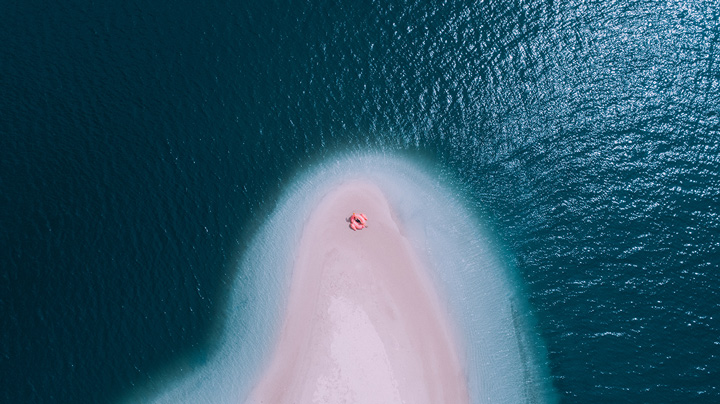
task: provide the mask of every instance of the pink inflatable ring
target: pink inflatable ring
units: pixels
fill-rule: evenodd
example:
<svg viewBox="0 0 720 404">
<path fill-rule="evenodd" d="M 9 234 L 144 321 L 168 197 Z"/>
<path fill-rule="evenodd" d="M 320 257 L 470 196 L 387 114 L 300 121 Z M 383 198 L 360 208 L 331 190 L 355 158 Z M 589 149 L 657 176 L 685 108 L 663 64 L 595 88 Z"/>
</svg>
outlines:
<svg viewBox="0 0 720 404">
<path fill-rule="evenodd" d="M 355 230 L 361 230 L 367 227 L 367 218 L 363 213 L 359 214 L 353 213 L 351 217 L 350 218 L 350 225 L 351 229 Z"/>
</svg>

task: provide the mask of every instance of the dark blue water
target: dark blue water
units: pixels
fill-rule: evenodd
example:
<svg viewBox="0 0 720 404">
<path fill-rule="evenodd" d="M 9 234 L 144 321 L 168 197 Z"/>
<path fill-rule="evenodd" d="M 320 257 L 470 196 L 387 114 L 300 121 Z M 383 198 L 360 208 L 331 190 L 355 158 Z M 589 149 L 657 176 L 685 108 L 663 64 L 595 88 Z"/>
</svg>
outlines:
<svg viewBox="0 0 720 404">
<path fill-rule="evenodd" d="M 67 2 L 60 4 L 28 1 L 0 5 L 0 333 L 0 401 L 11 403 L 111 402 L 157 381 L 160 374 L 189 372 L 203 364 L 223 323 L 221 314 L 231 282 L 241 274 L 236 267 L 249 241 L 297 173 L 347 150 L 371 150 L 417 158 L 456 178 L 469 204 L 490 222 L 509 263 L 524 284 L 537 335 L 545 343 L 551 383 L 564 403 L 720 401 L 720 140 L 720 6 L 714 1 L 540 1 L 499 2 L 278 2 L 252 4 L 224 3 Z"/>
</svg>

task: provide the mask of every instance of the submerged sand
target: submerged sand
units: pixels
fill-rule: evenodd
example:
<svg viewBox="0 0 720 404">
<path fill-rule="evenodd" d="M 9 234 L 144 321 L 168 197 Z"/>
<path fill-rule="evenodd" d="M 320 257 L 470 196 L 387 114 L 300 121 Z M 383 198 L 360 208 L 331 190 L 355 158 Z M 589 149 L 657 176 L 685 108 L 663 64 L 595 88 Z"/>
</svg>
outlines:
<svg viewBox="0 0 720 404">
<path fill-rule="evenodd" d="M 354 181 L 345 183 L 328 193 L 305 222 L 294 265 L 287 310 L 273 355 L 249 397 L 248 403 L 468 403 L 468 392 L 466 375 L 459 357 L 460 351 L 442 303 L 428 278 L 422 263 L 403 235 L 382 192 L 370 182 Z M 366 213 L 369 227 L 360 231 L 351 230 L 346 220 L 354 211 Z"/>
</svg>

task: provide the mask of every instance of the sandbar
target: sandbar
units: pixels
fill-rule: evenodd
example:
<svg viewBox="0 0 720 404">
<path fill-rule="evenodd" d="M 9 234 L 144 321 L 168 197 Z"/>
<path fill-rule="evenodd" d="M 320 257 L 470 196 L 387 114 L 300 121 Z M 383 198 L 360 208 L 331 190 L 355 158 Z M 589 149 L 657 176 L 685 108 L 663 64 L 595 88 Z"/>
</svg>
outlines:
<svg viewBox="0 0 720 404">
<path fill-rule="evenodd" d="M 308 218 L 300 217 L 288 226 L 303 226 L 292 269 L 287 308 L 272 354 L 249 395 L 247 403 L 409 403 L 465 403 L 469 402 L 466 372 L 460 359 L 462 353 L 443 302 L 430 281 L 423 263 L 403 234 L 382 191 L 370 181 L 354 180 L 339 185 L 325 194 Z M 365 213 L 369 219 L 367 229 L 352 231 L 347 221 L 352 212 Z"/>
</svg>

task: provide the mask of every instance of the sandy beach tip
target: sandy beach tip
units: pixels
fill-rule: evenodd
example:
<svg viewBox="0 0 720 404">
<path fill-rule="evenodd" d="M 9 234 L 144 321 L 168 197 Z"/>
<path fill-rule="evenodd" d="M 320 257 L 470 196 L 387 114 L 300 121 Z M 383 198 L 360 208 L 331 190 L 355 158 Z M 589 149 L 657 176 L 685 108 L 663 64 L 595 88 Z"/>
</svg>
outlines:
<svg viewBox="0 0 720 404">
<path fill-rule="evenodd" d="M 458 346 L 438 296 L 425 274 L 423 264 L 403 236 L 380 189 L 368 182 L 354 181 L 343 184 L 326 195 L 305 222 L 292 273 L 292 282 L 283 324 L 272 355 L 249 396 L 248 403 L 468 403 L 468 393 L 466 377 L 459 358 Z M 366 214 L 368 226 L 354 232 L 348 219 L 355 212 Z"/>
</svg>

